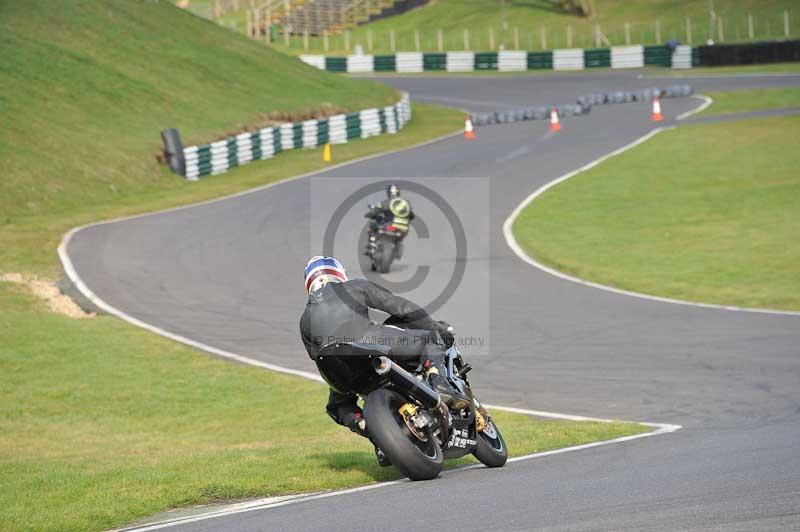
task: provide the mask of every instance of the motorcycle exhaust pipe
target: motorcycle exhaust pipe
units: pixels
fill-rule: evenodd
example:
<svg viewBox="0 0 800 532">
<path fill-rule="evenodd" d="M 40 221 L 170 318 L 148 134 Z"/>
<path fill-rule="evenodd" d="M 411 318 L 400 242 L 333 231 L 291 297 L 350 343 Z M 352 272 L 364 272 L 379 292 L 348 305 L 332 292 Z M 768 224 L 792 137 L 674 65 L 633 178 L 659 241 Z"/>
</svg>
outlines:
<svg viewBox="0 0 800 532">
<path fill-rule="evenodd" d="M 377 374 L 385 377 L 398 388 L 420 402 L 425 407 L 429 409 L 435 409 L 439 407 L 441 403 L 440 395 L 424 382 L 420 380 L 385 356 L 373 358 L 373 365 Z"/>
</svg>

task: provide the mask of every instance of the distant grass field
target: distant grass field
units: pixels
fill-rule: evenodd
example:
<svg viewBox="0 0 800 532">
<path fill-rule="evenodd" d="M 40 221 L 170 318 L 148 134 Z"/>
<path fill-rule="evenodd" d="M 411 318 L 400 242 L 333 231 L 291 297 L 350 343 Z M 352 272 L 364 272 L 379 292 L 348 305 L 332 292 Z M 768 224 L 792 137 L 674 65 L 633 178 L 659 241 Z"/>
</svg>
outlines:
<svg viewBox="0 0 800 532">
<path fill-rule="evenodd" d="M 796 244 L 800 226 L 796 199 L 800 196 L 800 173 L 797 168 L 796 148 L 800 143 L 800 115 L 681 127 L 661 133 L 657 137 L 551 189 L 526 208 L 513 226 L 518 241 L 531 255 L 556 268 L 585 279 L 630 290 L 674 298 L 729 305 L 800 310 L 800 248 Z"/>
<path fill-rule="evenodd" d="M 800 86 L 790 88 L 779 88 L 747 90 L 728 92 L 712 92 L 707 95 L 713 99 L 713 104 L 695 116 L 706 116 L 721 115 L 739 112 L 796 107 L 800 107 Z"/>
<path fill-rule="evenodd" d="M 398 477 L 395 470 L 377 467 L 370 443 L 334 424 L 324 412 L 327 390 L 320 384 L 211 358 L 109 317 L 75 320 L 50 313 L 20 287 L 0 283 L 0 402 L 0 530 L 98 530 L 118 526 L 172 507 L 354 486 Z M 514 455 L 612 438 L 650 430 L 638 424 L 546 421 L 500 412 L 495 416 Z"/>
<path fill-rule="evenodd" d="M 674 38 L 687 43 L 686 18 L 690 19 L 691 44 L 705 44 L 709 29 L 708 0 L 594 0 L 597 11 L 595 18 L 582 18 L 566 13 L 548 0 L 433 0 L 426 5 L 401 15 L 390 17 L 351 29 L 350 46 L 360 45 L 368 52 L 368 31 L 372 33 L 374 52 L 390 52 L 389 30 L 395 30 L 397 50 L 416 50 L 414 31 L 420 31 L 420 42 L 422 51 L 436 51 L 438 47 L 437 31 L 442 30 L 445 50 L 463 50 L 463 29 L 469 29 L 472 50 L 490 50 L 489 29 L 494 31 L 495 47 L 515 48 L 514 28 L 518 29 L 520 49 L 535 50 L 542 49 L 541 30 L 545 27 L 547 49 L 570 47 L 567 35 L 569 25 L 572 32 L 572 47 L 590 48 L 595 46 L 594 33 L 596 24 L 613 45 L 626 44 L 625 24 L 628 23 L 631 42 L 635 44 L 661 44 Z M 800 10 L 795 0 L 715 0 L 714 9 L 722 18 L 724 43 L 749 41 L 747 14 L 753 14 L 754 41 L 784 39 L 783 10 L 790 10 L 790 38 L 800 37 Z M 225 15 L 221 22 L 228 27 L 234 25 L 238 31 L 245 31 L 245 14 L 242 10 Z M 330 39 L 330 53 L 344 53 L 344 36 L 338 35 Z M 289 51 L 302 54 L 304 40 L 299 35 L 292 38 Z M 324 50 L 322 38 L 311 38 L 310 49 L 317 52 Z M 657 37 L 656 20 L 660 21 L 660 41 Z M 196 6 L 201 14 L 206 3 L 200 2 Z M 718 29 L 715 24 L 714 39 L 719 40 Z M 283 48 L 283 36 L 275 45 Z"/>
</svg>

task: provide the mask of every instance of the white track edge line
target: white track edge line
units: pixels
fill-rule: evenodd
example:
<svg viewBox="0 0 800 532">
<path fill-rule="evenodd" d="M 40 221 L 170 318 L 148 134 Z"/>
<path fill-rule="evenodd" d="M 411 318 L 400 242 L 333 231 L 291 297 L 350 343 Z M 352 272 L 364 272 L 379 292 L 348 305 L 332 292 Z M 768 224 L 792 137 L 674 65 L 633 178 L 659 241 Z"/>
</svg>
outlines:
<svg viewBox="0 0 800 532">
<path fill-rule="evenodd" d="M 680 121 L 684 120 L 689 117 L 701 112 L 713 103 L 713 99 L 706 95 L 701 94 L 697 94 L 692 96 L 692 98 L 698 98 L 703 100 L 703 103 L 699 106 L 693 109 L 683 113 L 676 117 L 676 120 Z"/>
<path fill-rule="evenodd" d="M 782 316 L 800 316 L 800 311 L 732 306 L 682 300 L 659 296 L 622 289 L 578 278 L 545 265 L 527 254 L 518 243 L 513 233 L 513 225 L 520 213 L 536 199 L 546 191 L 571 178 L 596 166 L 603 162 L 643 143 L 663 131 L 677 127 L 675 125 L 657 128 L 614 151 L 598 158 L 541 186 L 532 193 L 515 208 L 505 221 L 503 225 L 503 234 L 507 245 L 521 260 L 542 271 L 567 281 L 617 294 L 658 302 L 709 309 Z"/>
<path fill-rule="evenodd" d="M 261 510 L 267 510 L 288 505 L 376 489 L 409 482 L 407 478 L 341 490 L 301 495 L 277 501 L 272 498 L 254 500 L 226 509 L 213 511 L 193 516 L 175 518 L 138 527 L 114 529 L 118 532 L 144 532 L 227 516 Z M 507 463 L 514 463 L 603 446 L 674 432 L 681 429 L 680 425 L 634 422 L 656 429 L 649 432 L 615 438 L 509 458 Z M 529 415 L 581 421 L 614 422 L 615 420 L 577 416 L 486 404 L 487 408 Z M 441 476 L 448 476 L 455 473 L 484 468 L 484 464 L 471 464 L 443 471 Z"/>
</svg>

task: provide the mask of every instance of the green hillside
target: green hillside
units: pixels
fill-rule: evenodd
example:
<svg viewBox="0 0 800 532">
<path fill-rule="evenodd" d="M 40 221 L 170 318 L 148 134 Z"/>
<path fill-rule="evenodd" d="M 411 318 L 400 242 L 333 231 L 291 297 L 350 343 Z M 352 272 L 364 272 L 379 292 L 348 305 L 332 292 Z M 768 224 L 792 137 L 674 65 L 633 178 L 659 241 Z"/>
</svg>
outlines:
<svg viewBox="0 0 800 532">
<path fill-rule="evenodd" d="M 596 7 L 595 17 L 585 18 L 565 12 L 549 0 L 431 0 L 429 4 L 404 14 L 357 27 L 351 30 L 350 45 L 360 44 L 368 51 L 367 31 L 372 31 L 373 51 L 380 52 L 390 51 L 389 30 L 396 31 L 396 46 L 398 50 L 416 50 L 414 31 L 419 30 L 422 51 L 436 51 L 438 47 L 437 31 L 442 29 L 444 50 L 462 50 L 464 43 L 463 31 L 468 28 L 470 35 L 470 47 L 474 50 L 489 50 L 489 29 L 494 33 L 495 47 L 513 48 L 515 44 L 515 27 L 520 48 L 534 50 L 542 48 L 542 28 L 546 31 L 546 49 L 569 46 L 567 32 L 571 30 L 573 47 L 594 47 L 594 32 L 597 24 L 613 46 L 626 44 L 626 22 L 631 42 L 635 44 L 661 44 L 672 37 L 687 42 L 686 17 L 690 19 L 691 44 L 703 44 L 708 37 L 709 25 L 708 0 L 593 0 Z M 747 14 L 753 15 L 753 40 L 784 39 L 784 9 L 789 11 L 789 34 L 794 38 L 800 37 L 800 4 L 795 0 L 714 0 L 715 11 L 722 19 L 722 35 L 724 42 L 749 41 Z M 344 35 L 338 35 L 330 40 L 330 53 L 344 52 Z M 303 36 L 292 38 L 290 50 L 295 53 L 303 53 Z M 310 40 L 310 51 L 319 52 L 323 50 L 322 38 Z M 719 40 L 718 19 L 714 26 L 714 39 Z M 233 15 L 229 13 L 222 22 L 229 23 Z M 244 24 L 237 24 L 236 28 L 244 32 Z M 661 28 L 657 33 L 656 20 Z M 282 38 L 277 46 L 284 46 Z"/>
<path fill-rule="evenodd" d="M 143 190 L 152 192 L 177 180 L 157 164 L 155 157 L 161 146 L 159 131 L 168 127 L 178 127 L 187 143 L 215 140 L 225 133 L 258 123 L 268 113 L 304 111 L 304 115 L 322 107 L 352 110 L 395 101 L 394 90 L 379 84 L 329 75 L 176 8 L 168 0 L 0 0 L 0 42 L 6 52 L 0 55 L 0 111 L 4 127 L 0 129 L 0 159 L 3 163 L 3 177 L 0 181 L 0 227 L 32 216 L 107 204 Z"/>
</svg>

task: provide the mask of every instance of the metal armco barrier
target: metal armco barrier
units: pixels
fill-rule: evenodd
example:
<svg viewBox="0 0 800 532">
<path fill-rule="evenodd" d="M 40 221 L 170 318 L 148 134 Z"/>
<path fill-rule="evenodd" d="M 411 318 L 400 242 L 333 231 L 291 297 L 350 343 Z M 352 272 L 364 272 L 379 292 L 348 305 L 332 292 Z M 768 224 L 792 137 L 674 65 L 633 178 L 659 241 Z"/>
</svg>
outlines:
<svg viewBox="0 0 800 532">
<path fill-rule="evenodd" d="M 355 139 L 396 132 L 403 128 L 411 117 L 411 102 L 408 94 L 404 93 L 397 104 L 380 108 L 368 109 L 353 113 L 337 115 L 322 119 L 283 124 L 237 135 L 209 144 L 183 148 L 184 171 L 177 165 L 170 165 L 173 170 L 191 180 L 196 180 L 201 177 L 223 173 L 234 167 L 256 160 L 268 159 L 287 149 L 312 148 L 328 143 L 339 144 Z M 353 63 L 354 68 L 363 68 L 364 62 Z M 327 65 L 330 58 L 324 58 Z M 171 141 L 170 147 L 177 146 Z M 372 56 L 367 60 L 372 64 Z"/>
</svg>

